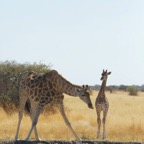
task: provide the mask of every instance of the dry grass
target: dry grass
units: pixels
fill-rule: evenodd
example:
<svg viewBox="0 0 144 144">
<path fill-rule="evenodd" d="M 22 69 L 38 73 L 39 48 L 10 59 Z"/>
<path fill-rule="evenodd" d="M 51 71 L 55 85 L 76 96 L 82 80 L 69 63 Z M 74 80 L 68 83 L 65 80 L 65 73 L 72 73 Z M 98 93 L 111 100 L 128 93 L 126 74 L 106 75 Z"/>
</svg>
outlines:
<svg viewBox="0 0 144 144">
<path fill-rule="evenodd" d="M 107 93 L 107 96 L 109 100 L 110 107 L 107 118 L 107 140 L 112 141 L 144 141 L 144 93 L 139 93 L 139 96 L 134 97 L 130 96 L 123 92 L 118 92 L 113 94 Z M 79 136 L 84 139 L 91 139 L 96 140 L 96 133 L 97 127 L 95 110 L 89 109 L 79 98 L 75 98 L 67 96 L 65 98 L 65 104 L 67 111 L 67 115 L 73 127 Z M 62 139 L 67 140 L 71 140 L 75 139 L 65 124 L 60 114 L 58 113 L 52 115 L 41 115 L 39 120 L 38 127 L 39 134 L 41 139 L 45 140 Z M 18 117 L 17 113 L 11 116 L 7 116 L 0 108 L 0 117 L 1 121 L 0 124 L 0 139 L 14 139 L 15 134 L 17 125 Z M 21 125 L 19 139 L 25 139 L 30 128 L 31 122 L 28 116 L 24 116 L 23 120 Z M 97 91 L 91 97 L 94 105 L 94 103 L 97 95 Z M 35 137 L 32 135 L 32 139 Z"/>
</svg>

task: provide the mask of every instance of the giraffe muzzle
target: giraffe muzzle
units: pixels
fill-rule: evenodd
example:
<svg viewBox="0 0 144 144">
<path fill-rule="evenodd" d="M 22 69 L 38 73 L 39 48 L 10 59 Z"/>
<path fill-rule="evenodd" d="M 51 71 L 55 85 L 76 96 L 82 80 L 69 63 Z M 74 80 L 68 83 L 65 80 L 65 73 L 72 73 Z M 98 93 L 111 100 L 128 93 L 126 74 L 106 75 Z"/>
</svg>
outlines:
<svg viewBox="0 0 144 144">
<path fill-rule="evenodd" d="M 94 108 L 91 102 L 89 105 L 88 103 L 88 107 L 91 109 L 95 109 Z"/>
</svg>

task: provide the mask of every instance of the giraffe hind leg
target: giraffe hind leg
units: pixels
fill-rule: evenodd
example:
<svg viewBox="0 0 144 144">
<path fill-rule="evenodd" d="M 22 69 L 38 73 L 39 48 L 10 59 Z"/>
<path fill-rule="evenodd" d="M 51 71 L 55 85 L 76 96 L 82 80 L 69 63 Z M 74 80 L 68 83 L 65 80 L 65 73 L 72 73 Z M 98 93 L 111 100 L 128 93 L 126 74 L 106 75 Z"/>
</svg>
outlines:
<svg viewBox="0 0 144 144">
<path fill-rule="evenodd" d="M 26 110 L 29 115 L 31 119 L 32 122 L 32 112 L 33 108 L 31 108 L 31 101 L 33 100 L 28 99 L 25 106 Z M 35 139 L 39 141 L 41 140 L 38 135 L 37 129 L 35 125 L 34 129 Z"/>
<path fill-rule="evenodd" d="M 33 130 L 34 130 L 36 138 L 36 139 L 40 140 L 38 136 L 37 130 L 36 127 L 38 120 L 40 114 L 42 109 L 44 106 L 45 105 L 40 105 L 39 103 L 31 102 L 31 111 L 32 111 L 31 115 L 32 123 L 31 128 L 28 135 L 26 139 L 26 141 L 28 141 L 30 137 Z"/>
<path fill-rule="evenodd" d="M 37 128 L 35 125 L 34 128 L 35 139 L 39 141 L 41 140 L 39 137 L 38 133 Z M 30 114 L 31 121 L 33 121 L 32 115 L 32 111 Z"/>
<path fill-rule="evenodd" d="M 41 140 L 39 136 L 37 131 L 37 127 L 35 125 L 34 130 L 36 140 L 41 141 Z"/>
<path fill-rule="evenodd" d="M 78 141 L 81 141 L 81 140 L 72 127 L 65 113 L 64 109 L 63 104 L 60 104 L 59 109 L 60 112 L 66 124 L 69 128 L 75 137 Z M 82 142 L 80 142 L 80 143 L 81 143 Z"/>
</svg>

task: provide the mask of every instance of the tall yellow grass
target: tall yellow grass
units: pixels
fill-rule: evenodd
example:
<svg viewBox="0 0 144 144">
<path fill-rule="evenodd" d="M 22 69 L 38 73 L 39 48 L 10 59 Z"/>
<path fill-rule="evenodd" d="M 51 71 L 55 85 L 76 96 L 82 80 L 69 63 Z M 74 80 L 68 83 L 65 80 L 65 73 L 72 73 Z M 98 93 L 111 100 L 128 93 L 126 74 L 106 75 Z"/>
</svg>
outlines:
<svg viewBox="0 0 144 144">
<path fill-rule="evenodd" d="M 107 140 L 112 141 L 126 141 L 124 142 L 131 141 L 144 141 L 144 93 L 139 93 L 139 96 L 133 97 L 135 96 L 130 96 L 126 93 L 117 92 L 112 94 L 108 93 L 106 94 L 109 100 L 110 106 L 109 111 L 107 117 L 107 127 L 106 125 L 107 133 Z M 66 113 L 70 122 L 77 133 L 82 139 L 86 139 L 97 140 L 96 137 L 97 126 L 95 109 L 93 110 L 88 108 L 86 104 L 85 104 L 78 98 L 74 98 L 69 96 L 65 96 L 65 100 L 64 101 L 66 109 Z M 60 114 L 58 113 L 52 115 L 41 115 L 37 126 L 41 139 L 46 140 L 62 139 L 67 140 L 73 140 L 75 139 L 65 124 Z M 7 116 L 1 108 L 0 111 L 0 139 L 14 139 L 15 134 L 17 126 L 18 118 L 18 114 L 16 113 L 11 116 Z M 27 135 L 31 125 L 31 121 L 29 117 L 25 116 L 24 117 L 21 124 L 19 139 L 25 139 Z M 94 104 L 97 94 L 95 91 L 91 97 L 93 104 Z M 34 134 L 32 134 L 32 139 L 34 139 Z M 103 139 L 98 139 L 101 140 Z"/>
</svg>

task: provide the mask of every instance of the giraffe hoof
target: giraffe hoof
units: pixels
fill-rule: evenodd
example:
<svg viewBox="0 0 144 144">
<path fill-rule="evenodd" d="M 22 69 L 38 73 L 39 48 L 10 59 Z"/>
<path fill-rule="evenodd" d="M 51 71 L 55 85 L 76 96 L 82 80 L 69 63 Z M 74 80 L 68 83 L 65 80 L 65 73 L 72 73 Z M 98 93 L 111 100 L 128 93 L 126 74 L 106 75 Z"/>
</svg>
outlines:
<svg viewBox="0 0 144 144">
<path fill-rule="evenodd" d="M 15 141 L 18 141 L 20 139 L 15 139 Z"/>
<path fill-rule="evenodd" d="M 84 144 L 80 141 L 77 141 L 76 144 Z"/>
<path fill-rule="evenodd" d="M 41 138 L 38 138 L 37 141 L 41 141 Z"/>
<path fill-rule="evenodd" d="M 26 138 L 25 141 L 29 141 L 29 138 Z"/>
<path fill-rule="evenodd" d="M 106 139 L 106 136 L 103 136 L 103 139 Z"/>
<path fill-rule="evenodd" d="M 100 137 L 100 135 L 98 133 L 96 137 L 98 140 Z"/>
</svg>

